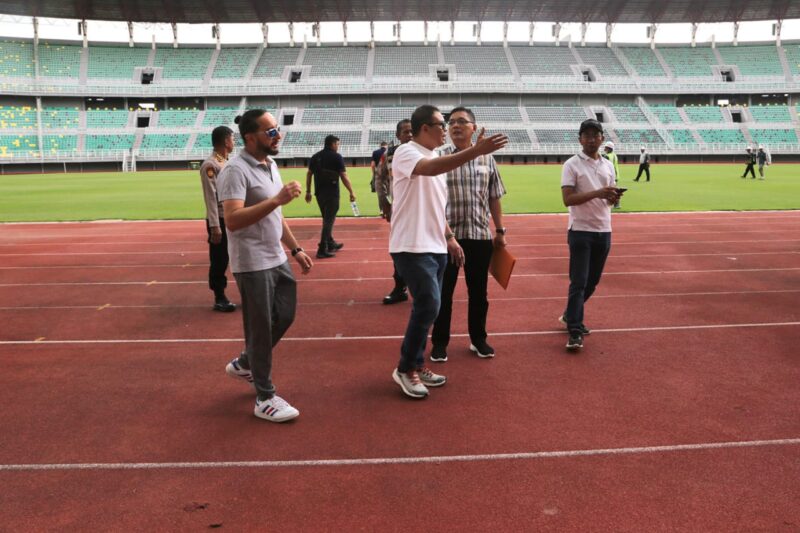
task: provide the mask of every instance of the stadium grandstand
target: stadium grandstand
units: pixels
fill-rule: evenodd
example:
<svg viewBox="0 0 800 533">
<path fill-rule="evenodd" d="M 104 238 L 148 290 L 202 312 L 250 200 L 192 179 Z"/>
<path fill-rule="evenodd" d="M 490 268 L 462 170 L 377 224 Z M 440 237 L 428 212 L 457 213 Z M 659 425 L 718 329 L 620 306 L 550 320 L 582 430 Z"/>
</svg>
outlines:
<svg viewBox="0 0 800 533">
<path fill-rule="evenodd" d="M 390 2 L 347 2 L 334 11 L 318 10 L 301 1 L 265 11 L 252 2 L 227 1 L 224 17 L 206 10 L 205 4 L 186 12 L 171 1 L 145 15 L 126 2 L 106 0 L 66 3 L 45 0 L 34 3 L 4 3 L 4 16 L 32 17 L 30 38 L 0 37 L 0 165 L 18 169 L 74 166 L 135 168 L 137 161 L 167 166 L 203 159 L 210 149 L 209 131 L 219 124 L 233 126 L 233 118 L 247 108 L 264 107 L 276 115 L 284 136 L 281 153 L 282 164 L 301 163 L 319 148 L 327 133 L 340 136 L 342 153 L 355 162 L 364 162 L 379 141 L 392 141 L 395 122 L 409 116 L 416 104 L 431 102 L 446 112 L 459 104 L 469 106 L 487 131 L 505 131 L 511 141 L 498 157 L 503 162 L 559 161 L 577 149 L 576 124 L 589 117 L 601 119 L 624 161 L 643 146 L 661 160 L 729 160 L 750 145 L 766 145 L 775 159 L 800 157 L 800 41 L 781 41 L 780 20 L 800 17 L 799 4 L 754 2 L 734 11 L 712 2 L 693 10 L 690 2 L 666 0 L 654 12 L 652 3 L 622 2 L 625 8 L 599 13 L 595 2 L 540 2 L 532 14 L 527 2 L 493 1 L 448 13 L 449 3 L 433 0 L 424 14 L 417 3 L 401 12 L 407 20 L 473 21 L 474 41 L 430 39 L 402 40 L 398 21 L 396 41 L 375 41 L 374 29 L 363 42 L 348 42 L 345 23 L 342 43 L 320 42 L 319 22 L 399 20 Z M 771 42 L 713 42 L 655 43 L 658 24 L 713 22 L 737 23 L 750 20 L 777 20 L 777 34 Z M 528 42 L 507 40 L 508 22 L 533 19 L 583 23 L 581 40 L 559 36 L 560 23 L 552 24 L 552 41 L 533 40 L 533 21 Z M 40 38 L 37 18 L 43 16 L 80 20 L 81 40 Z M 221 44 L 220 22 L 262 23 L 263 43 Z M 130 41 L 125 43 L 96 41 L 87 32 L 86 19 L 128 21 Z M 174 42 L 134 42 L 132 22 L 172 23 Z M 205 44 L 183 44 L 173 21 L 213 24 L 215 38 Z M 614 23 L 649 23 L 650 43 L 618 43 L 611 38 Z M 480 23 L 491 20 L 505 23 L 502 41 L 481 41 Z M 586 20 L 607 23 L 606 42 L 586 42 Z M 313 23 L 316 29 L 311 41 L 295 39 L 290 21 Z M 270 42 L 267 25 L 288 24 L 289 42 Z"/>
</svg>

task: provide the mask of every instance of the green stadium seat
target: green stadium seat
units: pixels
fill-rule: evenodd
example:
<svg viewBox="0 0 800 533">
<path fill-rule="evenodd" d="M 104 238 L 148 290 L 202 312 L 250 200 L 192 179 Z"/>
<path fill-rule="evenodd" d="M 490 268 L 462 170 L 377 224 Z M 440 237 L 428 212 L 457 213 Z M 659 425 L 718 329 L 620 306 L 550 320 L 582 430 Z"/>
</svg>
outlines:
<svg viewBox="0 0 800 533">
<path fill-rule="evenodd" d="M 738 46 L 721 46 L 717 48 L 721 56 L 726 64 L 737 65 L 741 74 L 745 76 L 768 76 L 781 77 L 785 74 L 777 52 L 776 46 L 772 45 L 762 45 L 758 46 L 750 45 L 740 45 Z"/>
<path fill-rule="evenodd" d="M 718 106 L 685 106 L 683 108 L 691 123 L 724 123 L 724 119 L 722 115 L 721 110 Z"/>
<path fill-rule="evenodd" d="M 171 149 L 185 149 L 190 136 L 189 134 L 146 134 L 143 138 L 142 142 L 139 148 L 140 151 Z"/>
<path fill-rule="evenodd" d="M 12 158 L 16 156 L 39 156 L 38 140 L 36 136 L 26 135 L 0 135 L 0 160 L 4 158 Z"/>
<path fill-rule="evenodd" d="M 766 105 L 762 106 L 753 106 L 748 109 L 756 122 L 783 123 L 790 123 L 792 120 L 788 106 L 784 105 Z"/>
<path fill-rule="evenodd" d="M 0 40 L 0 76 L 7 77 L 33 78 L 35 73 L 34 62 L 33 44 L 30 42 L 20 42 Z"/>
<path fill-rule="evenodd" d="M 11 129 L 37 129 L 36 116 L 36 108 L 29 106 L 6 106 L 0 105 L 0 130 Z"/>
<path fill-rule="evenodd" d="M 147 47 L 99 46 L 88 46 L 88 65 L 87 76 L 91 79 L 132 79 L 135 67 L 146 67 L 151 48 Z"/>
<path fill-rule="evenodd" d="M 626 46 L 619 48 L 640 77 L 665 77 L 667 76 L 654 52 L 649 47 L 641 46 Z"/>
<path fill-rule="evenodd" d="M 373 77 L 416 78 L 428 78 L 432 76 L 428 65 L 435 65 L 439 63 L 436 46 L 407 46 L 376 46 Z"/>
<path fill-rule="evenodd" d="M 770 144 L 798 144 L 798 138 L 795 129 L 763 129 L 749 128 L 750 135 L 757 144 L 769 145 Z"/>
<path fill-rule="evenodd" d="M 44 43 L 40 43 L 38 49 L 40 66 L 39 71 L 40 76 L 63 78 L 73 78 L 77 81 L 80 75 L 80 68 L 82 48 L 81 46 Z"/>
<path fill-rule="evenodd" d="M 743 144 L 747 143 L 740 129 L 698 129 L 698 132 L 706 143 L 719 144 L 719 143 L 730 144 Z"/>
<path fill-rule="evenodd" d="M 685 46 L 677 46 L 673 47 L 664 47 L 658 49 L 660 53 L 676 77 L 681 78 L 712 77 L 713 73 L 711 66 L 719 63 L 710 47 L 700 46 L 693 48 Z"/>
<path fill-rule="evenodd" d="M 244 48 L 221 48 L 220 53 L 216 62 L 212 76 L 214 78 L 222 78 L 229 79 L 244 78 L 258 50 L 257 48 L 252 47 Z"/>
<path fill-rule="evenodd" d="M 87 152 L 102 151 L 129 150 L 133 146 L 135 139 L 135 135 L 131 134 L 119 134 L 115 135 L 85 135 L 85 148 Z"/>
<path fill-rule="evenodd" d="M 209 48 L 157 48 L 153 66 L 162 68 L 162 80 L 198 80 L 204 77 L 213 53 L 213 49 Z"/>
</svg>

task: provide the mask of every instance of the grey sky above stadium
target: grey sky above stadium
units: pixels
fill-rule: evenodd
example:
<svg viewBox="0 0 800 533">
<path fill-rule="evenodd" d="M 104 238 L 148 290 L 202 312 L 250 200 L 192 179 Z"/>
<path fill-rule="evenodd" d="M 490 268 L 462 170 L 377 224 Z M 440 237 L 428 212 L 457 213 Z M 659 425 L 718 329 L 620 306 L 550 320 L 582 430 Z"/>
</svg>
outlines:
<svg viewBox="0 0 800 533">
<path fill-rule="evenodd" d="M 0 4 L 0 13 L 12 15 L 94 20 L 115 20 L 141 22 L 225 23 L 240 22 L 302 22 L 440 20 L 469 21 L 531 21 L 635 23 L 722 22 L 768 20 L 800 18 L 800 2 L 793 0 L 753 0 L 747 1 L 713 0 L 534 0 L 337 0 L 105 0 L 3 0 Z"/>
</svg>

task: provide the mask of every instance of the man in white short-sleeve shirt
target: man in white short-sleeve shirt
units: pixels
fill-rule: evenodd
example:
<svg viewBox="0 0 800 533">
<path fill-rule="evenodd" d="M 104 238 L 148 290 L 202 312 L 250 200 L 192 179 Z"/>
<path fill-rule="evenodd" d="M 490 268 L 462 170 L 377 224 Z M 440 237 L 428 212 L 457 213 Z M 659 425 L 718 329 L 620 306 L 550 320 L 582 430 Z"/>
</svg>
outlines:
<svg viewBox="0 0 800 533">
<path fill-rule="evenodd" d="M 600 156 L 599 151 L 604 139 L 602 124 L 590 118 L 582 123 L 579 130 L 579 141 L 582 147 L 581 152 L 567 160 L 563 166 L 561 183 L 563 202 L 569 208 L 568 241 L 570 253 L 569 273 L 570 281 L 566 310 L 558 320 L 567 327 L 569 334 L 567 349 L 576 350 L 583 346 L 583 337 L 591 332 L 584 325 L 584 304 L 591 297 L 599 281 L 610 250 L 611 238 L 611 209 L 621 196 L 622 191 L 616 188 L 615 171 L 611 162 Z"/>
<path fill-rule="evenodd" d="M 275 117 L 261 109 L 251 109 L 235 119 L 245 146 L 240 155 L 230 160 L 218 178 L 218 196 L 223 205 L 231 266 L 241 297 L 245 339 L 245 350 L 226 365 L 226 373 L 235 378 L 251 383 L 257 392 L 254 414 L 260 418 L 275 422 L 283 422 L 298 417 L 299 411 L 277 395 L 272 379 L 272 363 L 273 349 L 294 321 L 296 307 L 296 282 L 281 243 L 288 247 L 304 274 L 312 268 L 312 261 L 299 245 L 282 216 L 281 207 L 299 196 L 302 188 L 296 180 L 283 186 L 276 162 L 270 157 L 277 154 L 281 136 Z"/>
<path fill-rule="evenodd" d="M 447 379 L 430 371 L 424 364 L 424 350 L 429 330 L 437 316 L 440 304 L 442 280 L 448 257 L 459 267 L 463 265 L 464 254 L 446 220 L 447 189 L 446 173 L 481 155 L 489 154 L 505 146 L 507 139 L 506 135 L 498 134 L 484 138 L 470 148 L 451 155 L 439 157 L 434 150 L 445 143 L 446 123 L 440 111 L 435 106 L 423 105 L 415 110 L 411 118 L 413 140 L 397 148 L 392 159 L 392 188 L 393 198 L 389 247 L 397 272 L 407 284 L 413 300 L 410 318 L 401 348 L 401 356 L 397 367 L 393 372 L 393 379 L 409 397 L 425 398 L 429 388 L 444 385 Z"/>
</svg>

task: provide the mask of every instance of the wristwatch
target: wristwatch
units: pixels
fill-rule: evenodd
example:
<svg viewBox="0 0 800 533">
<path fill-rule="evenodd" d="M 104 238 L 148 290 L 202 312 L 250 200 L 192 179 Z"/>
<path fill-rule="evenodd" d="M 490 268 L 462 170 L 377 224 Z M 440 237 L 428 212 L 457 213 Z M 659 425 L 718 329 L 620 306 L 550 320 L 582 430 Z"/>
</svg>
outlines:
<svg viewBox="0 0 800 533">
<path fill-rule="evenodd" d="M 298 253 L 303 252 L 304 252 L 304 249 L 302 247 L 298 247 L 296 248 L 291 250 L 291 253 L 292 257 L 296 256 Z"/>
<path fill-rule="evenodd" d="M 500 235 L 506 235 L 507 229 L 504 227 L 500 228 L 496 228 L 496 233 Z"/>
<path fill-rule="evenodd" d="M 453 232 L 448 232 L 450 233 L 446 233 L 445 236 L 446 241 L 448 241 L 456 236 L 455 235 Z"/>
</svg>

